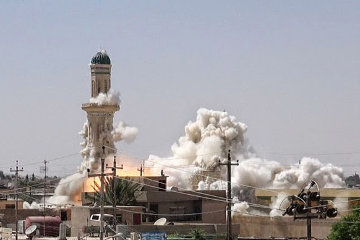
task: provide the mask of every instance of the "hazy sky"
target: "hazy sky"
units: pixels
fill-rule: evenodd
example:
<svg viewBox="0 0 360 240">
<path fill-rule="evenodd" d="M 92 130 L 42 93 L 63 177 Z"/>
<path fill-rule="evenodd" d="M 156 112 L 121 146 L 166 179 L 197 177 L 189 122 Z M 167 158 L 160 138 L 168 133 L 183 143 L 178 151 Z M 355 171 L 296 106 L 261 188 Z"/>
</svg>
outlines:
<svg viewBox="0 0 360 240">
<path fill-rule="evenodd" d="M 301 156 L 310 156 L 344 167 L 347 174 L 359 171 L 360 147 L 360 1 L 101 1 L 0 1 L 0 75 L 2 91 L 0 105 L 0 169 L 6 172 L 19 160 L 27 172 L 38 174 L 41 161 L 79 152 L 81 139 L 78 133 L 86 119 L 86 113 L 81 110 L 81 104 L 90 101 L 90 73 L 88 63 L 99 48 L 107 49 L 112 61 L 112 88 L 121 91 L 122 108 L 116 115 L 114 124 L 121 120 L 140 129 L 134 144 L 118 144 L 119 151 L 141 159 L 147 158 L 149 154 L 169 156 L 170 147 L 184 132 L 184 127 L 189 120 L 195 120 L 197 109 L 201 107 L 227 111 L 248 126 L 247 138 L 261 156 L 288 164 L 297 162 Z M 49 163 L 50 174 L 61 175 L 72 173 L 81 161 L 80 154 Z"/>
</svg>

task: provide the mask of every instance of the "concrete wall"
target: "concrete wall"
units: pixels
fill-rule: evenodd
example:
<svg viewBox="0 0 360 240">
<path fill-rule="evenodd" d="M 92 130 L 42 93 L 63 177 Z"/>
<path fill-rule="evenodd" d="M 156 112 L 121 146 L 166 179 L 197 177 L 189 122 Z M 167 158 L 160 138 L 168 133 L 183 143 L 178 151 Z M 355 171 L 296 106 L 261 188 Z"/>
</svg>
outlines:
<svg viewBox="0 0 360 240">
<path fill-rule="evenodd" d="M 207 198 L 212 198 L 208 195 L 213 195 L 217 196 L 221 198 L 225 198 L 226 191 L 197 191 L 196 193 L 188 191 L 180 191 L 182 192 L 174 191 L 148 191 L 143 191 L 141 196 L 138 197 L 138 202 L 148 208 L 150 207 L 150 204 L 158 204 L 158 214 L 172 214 L 203 212 L 217 212 L 215 213 L 205 214 L 201 215 L 201 220 L 198 218 L 186 216 L 182 217 L 175 217 L 165 216 L 171 221 L 185 221 L 187 222 L 192 221 L 196 221 L 204 223 L 226 223 L 226 215 L 225 211 L 226 207 L 226 203 L 223 201 L 218 201 L 214 200 L 206 199 Z M 182 207 L 185 209 L 181 212 Z M 163 217 L 159 215 L 158 218 Z M 206 198 L 202 198 L 204 195 Z M 178 207 L 178 210 L 175 209 Z"/>
<path fill-rule="evenodd" d="M 16 201 L 14 200 L 9 200 L 3 199 L 5 200 L 0 200 L 0 209 L 12 208 L 9 206 L 12 205 L 14 209 L 15 207 L 15 205 Z M 19 199 L 18 202 L 18 209 L 22 209 L 23 207 L 23 203 L 24 201 Z"/>
<path fill-rule="evenodd" d="M 83 227 L 87 226 L 88 220 L 92 214 L 97 214 L 101 213 L 99 207 L 95 208 L 93 207 L 81 206 L 71 207 L 71 236 L 77 237 L 80 232 L 80 236 L 84 235 L 82 231 Z M 133 224 L 134 220 L 133 217 L 135 212 L 136 213 L 141 212 L 143 211 L 142 207 L 138 206 L 123 206 L 116 210 L 116 215 L 122 215 L 122 219 L 123 223 L 132 224 Z M 105 207 L 104 212 L 105 214 L 109 214 L 113 215 L 113 211 L 112 207 Z M 94 223 L 89 222 L 89 225 L 92 225 Z"/>
<path fill-rule="evenodd" d="M 241 226 L 239 231 L 241 237 L 306 237 L 306 220 L 298 220 L 294 221 L 293 218 L 289 217 L 273 218 L 268 217 L 242 216 L 236 216 L 233 220 L 234 223 L 237 223 Z M 331 227 L 333 223 L 337 222 L 341 218 L 337 218 L 333 219 L 312 219 L 312 236 L 319 239 L 325 239 L 330 232 Z"/>
<path fill-rule="evenodd" d="M 211 200 L 203 199 L 202 202 L 202 212 L 217 212 L 215 213 L 203 214 L 202 217 L 202 222 L 205 223 L 226 223 L 226 203 L 224 202 L 215 201 Z"/>
<path fill-rule="evenodd" d="M 223 235 L 226 234 L 226 225 L 224 224 L 177 224 L 175 225 L 167 225 L 161 226 L 149 225 L 129 226 L 125 226 L 122 230 L 122 232 L 126 235 L 130 233 L 131 232 L 165 232 L 168 234 L 176 233 L 183 234 L 188 234 L 194 229 L 202 229 L 206 234 L 210 234 L 219 235 L 218 239 L 224 239 Z M 233 224 L 233 233 L 236 237 L 239 233 L 239 228 L 240 228 L 238 224 Z M 220 238 L 221 235 L 223 237 L 221 238 Z"/>
</svg>

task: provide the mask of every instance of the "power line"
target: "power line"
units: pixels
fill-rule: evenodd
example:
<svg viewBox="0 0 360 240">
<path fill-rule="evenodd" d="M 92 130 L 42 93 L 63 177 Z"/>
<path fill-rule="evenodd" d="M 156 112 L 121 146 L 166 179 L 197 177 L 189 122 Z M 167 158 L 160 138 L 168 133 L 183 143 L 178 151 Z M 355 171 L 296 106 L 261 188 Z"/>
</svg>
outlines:
<svg viewBox="0 0 360 240">
<path fill-rule="evenodd" d="M 197 195 L 189 193 L 178 191 L 171 191 L 171 192 L 180 194 L 189 196 L 202 198 L 210 200 L 222 202 L 226 203 L 226 200 L 216 199 L 208 197 L 200 196 L 202 195 Z M 147 184 L 141 183 L 137 181 L 135 181 L 122 177 L 117 176 L 116 178 L 120 179 L 134 183 L 146 186 L 157 189 L 159 189 L 163 190 L 163 188 Z"/>
<path fill-rule="evenodd" d="M 215 213 L 224 212 L 224 210 L 220 210 L 210 211 L 198 213 L 182 213 L 168 214 L 150 213 L 134 211 L 121 208 L 122 207 L 115 207 L 118 209 L 122 210 L 126 212 L 135 213 L 137 213 L 145 215 L 162 216 L 193 216 L 198 215 L 213 214 Z"/>
<path fill-rule="evenodd" d="M 185 170 L 179 169 L 175 167 L 163 164 L 164 163 L 159 163 L 155 161 L 149 160 L 149 159 L 145 161 L 147 161 L 152 162 L 159 165 L 172 169 L 174 169 L 178 171 L 181 171 L 187 173 L 193 174 L 194 172 L 187 171 Z M 251 188 L 265 190 L 271 192 L 277 193 L 277 191 L 271 190 L 265 188 L 257 187 L 249 185 L 237 183 L 231 183 L 238 186 L 242 186 Z M 204 177 L 211 179 L 222 181 L 226 183 L 228 182 L 228 181 L 218 178 L 212 177 L 207 175 L 199 174 L 201 173 L 196 173 L 196 175 Z M 139 160 L 142 160 L 138 158 L 136 158 Z M 201 170 L 205 170 L 203 169 L 198 169 Z"/>
</svg>

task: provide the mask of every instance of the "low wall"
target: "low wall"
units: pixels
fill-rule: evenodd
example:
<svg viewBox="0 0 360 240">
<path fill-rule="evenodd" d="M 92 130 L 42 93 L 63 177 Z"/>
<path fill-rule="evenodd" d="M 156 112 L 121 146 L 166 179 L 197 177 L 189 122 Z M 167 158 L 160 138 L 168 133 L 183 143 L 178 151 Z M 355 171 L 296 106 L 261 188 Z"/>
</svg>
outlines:
<svg viewBox="0 0 360 240">
<path fill-rule="evenodd" d="M 306 220 L 299 219 L 294 221 L 292 217 L 282 217 L 276 218 L 252 216 L 236 216 L 232 221 L 240 225 L 239 233 L 240 231 L 240 237 L 255 237 L 262 238 L 275 237 L 279 238 L 283 237 L 288 238 L 293 238 L 306 237 Z M 312 219 L 312 237 L 319 239 L 326 239 L 330 232 L 332 225 L 336 222 L 340 220 L 340 218 L 330 218 L 326 219 Z"/>
<path fill-rule="evenodd" d="M 195 229 L 202 229 L 206 234 L 215 235 L 222 235 L 222 238 L 218 238 L 223 240 L 223 235 L 225 235 L 227 229 L 225 224 L 181 224 L 177 225 L 165 225 L 161 226 L 151 225 L 121 225 L 121 231 L 124 235 L 128 236 L 132 232 L 164 232 L 168 234 L 172 234 L 176 233 L 185 235 L 189 235 L 190 232 Z M 238 224 L 233 224 L 233 232 L 236 237 L 239 233 L 238 229 L 240 229 Z"/>
</svg>

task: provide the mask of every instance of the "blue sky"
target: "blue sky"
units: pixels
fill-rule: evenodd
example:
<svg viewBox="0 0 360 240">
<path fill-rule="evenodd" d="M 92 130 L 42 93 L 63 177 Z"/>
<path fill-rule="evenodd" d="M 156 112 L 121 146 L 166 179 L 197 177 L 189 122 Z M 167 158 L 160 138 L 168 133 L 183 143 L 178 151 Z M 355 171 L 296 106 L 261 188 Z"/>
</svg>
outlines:
<svg viewBox="0 0 360 240">
<path fill-rule="evenodd" d="M 86 114 L 81 109 L 81 104 L 87 102 L 90 96 L 90 82 L 89 61 L 99 48 L 107 49 L 113 63 L 112 78 L 113 88 L 121 92 L 122 108 L 115 118 L 115 123 L 121 120 L 139 128 L 138 139 L 132 144 L 118 144 L 119 151 L 144 159 L 150 154 L 165 156 L 170 155 L 170 146 L 183 134 L 186 123 L 196 118 L 196 110 L 201 107 L 217 110 L 226 110 L 248 125 L 247 137 L 261 156 L 288 164 L 296 162 L 302 155 L 318 157 L 324 162 L 330 162 L 344 167 L 348 174 L 359 171 L 360 107 L 360 2 L 356 1 L 106 1 L 0 1 L 0 51 L 2 55 L 0 66 L 2 91 L 0 105 L 0 146 L 1 170 L 7 171 L 18 159 L 28 172 L 38 172 L 39 165 L 31 163 L 78 152 L 81 139 L 77 134 L 86 118 Z M 81 160 L 80 156 L 74 156 L 49 164 L 51 174 L 62 175 L 72 173 Z M 351 154 L 332 154 L 345 152 Z"/>
</svg>

